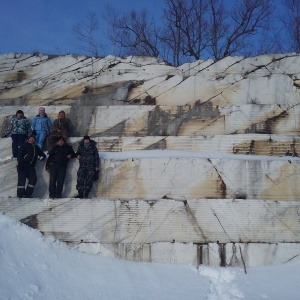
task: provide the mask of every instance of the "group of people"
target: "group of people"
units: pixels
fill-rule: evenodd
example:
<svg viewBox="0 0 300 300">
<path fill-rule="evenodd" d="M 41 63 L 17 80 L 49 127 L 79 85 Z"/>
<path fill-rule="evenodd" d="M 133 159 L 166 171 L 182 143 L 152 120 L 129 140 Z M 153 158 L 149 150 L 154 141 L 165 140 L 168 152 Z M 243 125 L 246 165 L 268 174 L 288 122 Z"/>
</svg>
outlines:
<svg viewBox="0 0 300 300">
<path fill-rule="evenodd" d="M 44 107 L 40 107 L 38 115 L 33 118 L 31 126 L 28 119 L 24 116 L 24 112 L 20 110 L 17 111 L 15 116 L 11 119 L 9 127 L 6 132 L 2 137 L 7 137 L 11 134 L 12 142 L 12 151 L 13 159 L 17 159 L 18 163 L 17 168 L 18 175 L 17 194 L 18 198 L 31 198 L 37 181 L 37 177 L 35 169 L 36 162 L 38 158 L 41 160 L 47 159 L 45 168 L 49 175 L 49 198 L 61 198 L 68 164 L 71 159 L 76 157 L 79 161 L 79 168 L 77 172 L 77 183 L 76 188 L 78 192 L 77 198 L 88 198 L 93 185 L 94 180 L 99 177 L 100 163 L 98 150 L 96 146 L 96 142 L 86 135 L 80 143 L 76 152 L 73 149 L 66 141 L 69 136 L 71 122 L 66 116 L 64 111 L 60 111 L 57 118 L 53 123 L 46 113 Z M 47 142 L 48 158 L 43 151 L 43 145 L 46 138 Z"/>
</svg>

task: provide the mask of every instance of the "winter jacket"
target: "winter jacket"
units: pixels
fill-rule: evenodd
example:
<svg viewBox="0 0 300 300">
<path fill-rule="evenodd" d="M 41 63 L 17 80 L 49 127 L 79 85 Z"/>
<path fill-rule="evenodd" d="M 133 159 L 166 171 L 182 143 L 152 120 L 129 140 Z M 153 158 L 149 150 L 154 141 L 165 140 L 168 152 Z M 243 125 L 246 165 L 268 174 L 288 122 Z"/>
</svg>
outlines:
<svg viewBox="0 0 300 300">
<path fill-rule="evenodd" d="M 100 164 L 100 160 L 98 150 L 96 146 L 96 142 L 94 140 L 90 140 L 90 143 L 86 145 L 82 140 L 79 144 L 79 146 L 75 156 L 80 155 L 81 157 L 79 161 L 80 167 L 93 169 L 97 168 L 99 169 Z"/>
<path fill-rule="evenodd" d="M 43 160 L 44 158 L 45 160 L 46 156 L 42 150 L 35 144 L 32 144 L 27 141 L 25 141 L 25 143 L 19 148 L 17 160 L 18 160 L 18 165 L 23 166 L 23 167 L 27 164 L 32 166 L 34 167 L 36 163 L 38 157 L 42 157 Z"/>
<path fill-rule="evenodd" d="M 32 132 L 31 126 L 29 120 L 25 117 L 17 118 L 16 116 L 11 119 L 9 128 L 8 129 L 6 132 L 6 135 L 13 134 L 23 134 L 30 135 Z"/>
<path fill-rule="evenodd" d="M 45 113 L 45 115 L 41 115 L 39 114 L 35 116 L 32 121 L 32 130 L 39 131 L 46 131 L 51 132 L 52 121 L 51 120 Z"/>
<path fill-rule="evenodd" d="M 66 138 L 67 137 L 69 136 L 69 131 L 71 123 L 70 119 L 66 118 L 59 119 L 55 119 L 52 125 L 52 132 L 55 133 L 56 133 L 57 130 L 60 130 L 62 135 Z"/>
<path fill-rule="evenodd" d="M 68 144 L 64 143 L 62 146 L 58 145 L 55 145 L 53 149 L 49 152 L 49 156 L 46 163 L 46 170 L 48 170 L 49 169 L 51 164 L 57 164 L 62 166 L 67 167 L 68 161 L 70 160 L 66 157 L 71 154 L 71 158 L 74 158 L 76 156 L 74 151 L 72 147 Z"/>
</svg>

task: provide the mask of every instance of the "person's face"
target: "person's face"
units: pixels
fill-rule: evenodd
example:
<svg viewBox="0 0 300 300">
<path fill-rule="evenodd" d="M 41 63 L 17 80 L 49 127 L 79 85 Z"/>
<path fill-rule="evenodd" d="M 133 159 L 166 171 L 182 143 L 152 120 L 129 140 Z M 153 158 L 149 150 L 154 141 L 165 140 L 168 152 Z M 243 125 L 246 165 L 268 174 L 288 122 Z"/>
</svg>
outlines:
<svg viewBox="0 0 300 300">
<path fill-rule="evenodd" d="M 35 138 L 33 137 L 29 137 L 28 142 L 31 144 L 35 143 Z"/>
<path fill-rule="evenodd" d="M 91 143 L 90 142 L 90 140 L 88 139 L 84 139 L 84 143 L 87 144 Z"/>
<path fill-rule="evenodd" d="M 16 115 L 18 119 L 22 118 L 23 116 L 23 114 L 21 113 L 17 113 L 17 115 Z"/>
<path fill-rule="evenodd" d="M 58 118 L 61 119 L 65 118 L 65 114 L 63 113 L 59 113 Z"/>
<path fill-rule="evenodd" d="M 45 114 L 45 110 L 44 109 L 40 109 L 39 112 L 39 114 L 44 115 Z"/>
<path fill-rule="evenodd" d="M 59 146 L 63 146 L 64 142 L 61 138 L 57 143 Z"/>
</svg>

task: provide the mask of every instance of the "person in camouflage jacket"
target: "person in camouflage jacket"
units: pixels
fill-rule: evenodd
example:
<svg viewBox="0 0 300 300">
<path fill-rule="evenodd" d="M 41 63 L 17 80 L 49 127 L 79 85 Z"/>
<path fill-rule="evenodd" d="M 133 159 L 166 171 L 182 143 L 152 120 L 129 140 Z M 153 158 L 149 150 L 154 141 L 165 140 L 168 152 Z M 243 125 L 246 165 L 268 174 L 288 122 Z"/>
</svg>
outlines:
<svg viewBox="0 0 300 300">
<path fill-rule="evenodd" d="M 31 125 L 28 119 L 24 116 L 24 112 L 22 110 L 18 110 L 15 115 L 10 121 L 10 125 L 6 132 L 2 137 L 4 138 L 9 136 L 10 135 L 11 135 L 12 143 L 12 152 L 13 158 L 17 158 L 18 154 L 19 147 L 23 144 L 27 138 L 32 132 Z"/>
<path fill-rule="evenodd" d="M 99 172 L 100 160 L 98 150 L 96 146 L 96 142 L 93 140 L 91 140 L 89 136 L 84 136 L 82 141 L 80 143 L 77 151 L 76 156 L 79 161 L 79 168 L 77 174 L 77 183 L 76 188 L 78 192 L 77 198 L 87 198 L 92 188 L 93 184 L 93 179 L 95 172 Z"/>
</svg>

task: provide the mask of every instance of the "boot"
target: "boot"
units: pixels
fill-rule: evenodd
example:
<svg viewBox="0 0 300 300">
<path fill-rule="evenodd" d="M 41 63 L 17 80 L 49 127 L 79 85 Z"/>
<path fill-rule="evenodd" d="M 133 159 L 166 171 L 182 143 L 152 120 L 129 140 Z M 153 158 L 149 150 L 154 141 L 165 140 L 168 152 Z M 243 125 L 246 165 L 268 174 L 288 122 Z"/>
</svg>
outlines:
<svg viewBox="0 0 300 300">
<path fill-rule="evenodd" d="M 83 198 L 83 192 L 79 192 L 77 196 L 74 197 L 76 198 Z"/>
<path fill-rule="evenodd" d="M 83 197 L 84 198 L 88 198 L 89 192 L 90 191 L 85 191 Z"/>
<path fill-rule="evenodd" d="M 23 198 L 33 198 L 33 196 L 32 195 L 28 195 L 26 194 L 21 197 Z"/>
</svg>

